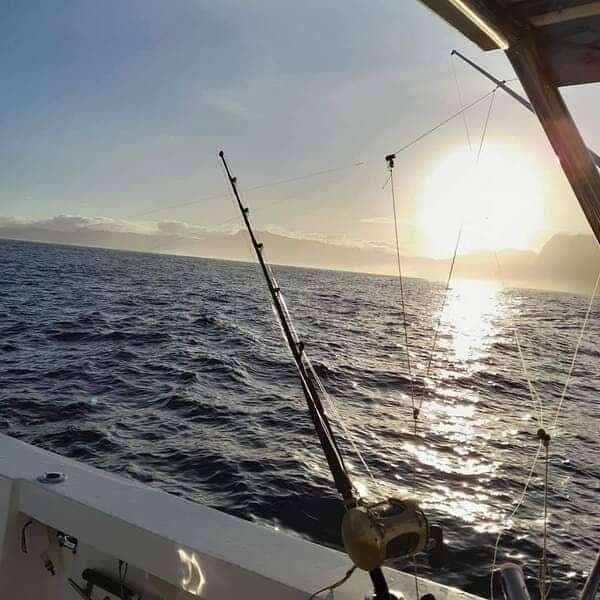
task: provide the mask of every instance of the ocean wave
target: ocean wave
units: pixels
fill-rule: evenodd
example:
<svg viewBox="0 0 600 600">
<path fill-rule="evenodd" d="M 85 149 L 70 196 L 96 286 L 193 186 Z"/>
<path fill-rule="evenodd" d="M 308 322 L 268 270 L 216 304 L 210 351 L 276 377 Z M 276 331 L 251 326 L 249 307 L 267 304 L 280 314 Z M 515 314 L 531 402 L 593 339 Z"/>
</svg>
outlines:
<svg viewBox="0 0 600 600">
<path fill-rule="evenodd" d="M 320 449 L 291 358 L 282 341 L 255 266 L 217 261 L 0 241 L 6 259 L 0 265 L 0 278 L 14 283 L 0 291 L 0 429 L 32 443 L 257 522 L 274 524 L 327 545 L 340 547 L 339 526 L 342 508 Z M 521 492 L 538 443 L 539 411 L 531 396 L 514 340 L 513 325 L 518 327 L 527 370 L 544 404 L 544 426 L 554 415 L 586 307 L 585 297 L 514 290 L 490 293 L 484 305 L 460 302 L 461 287 L 452 288 L 433 355 L 430 346 L 444 287 L 418 280 L 406 280 L 411 367 L 408 373 L 396 278 L 277 267 L 278 279 L 287 296 L 300 335 L 343 420 L 331 412 L 332 423 L 355 478 L 368 495 L 374 488 L 353 449 L 358 448 L 369 464 L 380 488 L 392 496 L 415 484 L 415 492 L 433 517 L 443 524 L 451 547 L 448 565 L 436 573 L 420 562 L 419 573 L 485 595 L 489 584 L 490 549 L 506 515 Z M 551 447 L 551 515 L 549 549 L 556 597 L 574 597 L 594 554 L 574 553 L 600 526 L 600 517 L 593 514 L 600 473 L 596 465 L 598 437 L 592 418 L 597 402 L 598 315 L 593 314 Z M 503 535 L 498 560 L 521 560 L 530 578 L 536 578 L 542 543 L 540 526 L 543 496 L 540 462 L 522 509 Z M 415 428 L 412 404 L 422 407 Z"/>
</svg>

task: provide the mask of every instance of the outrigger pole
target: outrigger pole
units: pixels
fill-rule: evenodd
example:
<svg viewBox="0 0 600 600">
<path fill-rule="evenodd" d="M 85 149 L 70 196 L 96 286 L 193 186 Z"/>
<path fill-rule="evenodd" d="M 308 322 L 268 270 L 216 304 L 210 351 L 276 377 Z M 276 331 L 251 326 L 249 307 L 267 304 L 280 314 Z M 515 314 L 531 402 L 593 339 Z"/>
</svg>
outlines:
<svg viewBox="0 0 600 600">
<path fill-rule="evenodd" d="M 510 62 L 540 122 L 597 240 L 600 244 L 600 174 L 562 97 L 559 87 L 600 81 L 600 60 L 594 33 L 598 31 L 597 11 L 583 15 L 574 13 L 576 2 L 567 2 L 564 11 L 556 9 L 552 1 L 507 2 L 499 0 L 420 0 L 483 50 L 503 49 Z M 581 39 L 580 31 L 591 32 L 585 41 Z"/>
<path fill-rule="evenodd" d="M 530 102 L 507 85 L 505 81 L 497 78 L 479 65 L 466 57 L 454 48 L 451 53 L 452 56 L 457 56 L 484 76 L 495 84 L 523 106 L 535 115 L 536 113 L 534 108 Z M 594 162 L 599 169 L 600 167 L 600 156 L 593 150 L 588 147 L 588 150 Z"/>
<path fill-rule="evenodd" d="M 598 242 L 600 243 L 600 177 L 597 167 L 597 155 L 591 153 L 586 146 L 557 86 L 552 80 L 535 42 L 531 35 L 523 34 L 518 44 L 507 49 L 506 53 L 531 103 L 524 104 L 523 99 L 517 101 L 535 112 L 570 184 L 578 200 L 582 210 Z M 477 67 L 470 61 L 466 61 L 488 78 L 490 76 L 481 69 Z M 512 92 L 511 96 L 516 99 L 516 93 Z M 508 87 L 500 85 L 505 91 Z M 456 52 L 464 60 L 463 56 Z"/>
<path fill-rule="evenodd" d="M 284 337 L 291 352 L 300 377 L 301 384 L 312 420 L 337 489 L 343 499 L 346 509 L 356 508 L 359 499 L 351 481 L 342 456 L 324 408 L 319 388 L 320 382 L 305 352 L 304 342 L 300 341 L 294 329 L 284 298 L 272 272 L 263 255 L 263 244 L 258 242 L 249 218 L 249 209 L 242 204 L 237 185 L 237 179 L 231 173 L 223 151 L 219 151 L 219 156 L 222 162 L 231 188 L 247 230 L 258 261 L 266 281 L 276 315 L 281 325 Z M 374 600 L 392 600 L 383 571 L 379 567 L 369 571 L 375 593 Z"/>
</svg>

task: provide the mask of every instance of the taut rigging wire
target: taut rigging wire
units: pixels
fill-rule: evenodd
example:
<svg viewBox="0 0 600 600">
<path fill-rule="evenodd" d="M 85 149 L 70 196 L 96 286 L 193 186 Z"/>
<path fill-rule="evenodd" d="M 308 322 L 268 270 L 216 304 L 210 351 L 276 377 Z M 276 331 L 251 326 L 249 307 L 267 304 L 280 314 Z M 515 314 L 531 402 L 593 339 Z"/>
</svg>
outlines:
<svg viewBox="0 0 600 600">
<path fill-rule="evenodd" d="M 442 318 L 448 297 L 453 274 L 463 232 L 464 224 L 464 214 L 457 233 L 457 237 L 449 269 L 448 275 L 436 324 L 432 338 L 432 342 L 425 373 L 426 378 L 430 376 L 431 368 L 434 356 Z M 484 124 L 475 162 L 475 168 L 479 163 L 487 133 L 497 88 L 491 91 L 491 99 Z M 425 390 L 423 388 L 417 409 L 417 415 L 420 411 L 424 401 Z"/>
</svg>

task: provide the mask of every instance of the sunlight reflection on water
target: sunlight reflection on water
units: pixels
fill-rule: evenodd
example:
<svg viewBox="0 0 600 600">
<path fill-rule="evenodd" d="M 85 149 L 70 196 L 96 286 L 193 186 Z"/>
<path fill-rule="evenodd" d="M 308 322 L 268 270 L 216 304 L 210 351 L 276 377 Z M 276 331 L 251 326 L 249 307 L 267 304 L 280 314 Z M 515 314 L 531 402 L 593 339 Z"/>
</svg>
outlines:
<svg viewBox="0 0 600 600">
<path fill-rule="evenodd" d="M 454 284 L 449 291 L 447 301 L 441 317 L 440 331 L 448 336 L 447 340 L 441 339 L 441 349 L 451 352 L 454 359 L 461 362 L 472 362 L 482 359 L 486 352 L 486 347 L 494 333 L 494 321 L 503 309 L 499 292 L 501 288 L 496 284 L 491 282 L 460 280 Z"/>
<path fill-rule="evenodd" d="M 402 444 L 403 453 L 416 466 L 417 474 L 434 471 L 444 475 L 441 479 L 450 479 L 454 484 L 438 484 L 421 494 L 423 506 L 437 509 L 474 527 L 476 531 L 494 533 L 499 530 L 502 512 L 495 508 L 493 498 L 499 493 L 488 490 L 489 484 L 501 465 L 500 461 L 490 455 L 486 448 L 492 434 L 484 421 L 484 415 L 477 409 L 480 399 L 477 392 L 453 389 L 448 383 L 458 373 L 473 373 L 489 355 L 489 349 L 495 334 L 498 320 L 507 315 L 498 284 L 478 281 L 460 280 L 451 287 L 439 319 L 439 335 L 430 376 L 423 382 L 431 398 L 426 400 L 419 428 L 421 435 Z M 438 448 L 432 442 L 431 435 L 445 440 L 445 448 Z"/>
</svg>

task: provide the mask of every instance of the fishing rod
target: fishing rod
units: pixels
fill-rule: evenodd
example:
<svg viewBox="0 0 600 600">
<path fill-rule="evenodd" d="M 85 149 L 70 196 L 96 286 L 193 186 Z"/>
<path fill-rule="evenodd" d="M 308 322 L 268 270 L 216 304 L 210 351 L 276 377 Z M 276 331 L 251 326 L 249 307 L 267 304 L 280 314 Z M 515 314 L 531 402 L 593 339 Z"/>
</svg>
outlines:
<svg viewBox="0 0 600 600">
<path fill-rule="evenodd" d="M 536 114 L 533 105 L 527 100 L 507 85 L 505 81 L 497 78 L 476 63 L 466 57 L 457 50 L 453 49 L 450 56 L 456 55 L 462 60 L 499 87 L 524 107 L 534 114 Z M 588 147 L 587 149 L 597 167 L 600 168 L 600 156 L 593 150 Z"/>
<path fill-rule="evenodd" d="M 304 344 L 297 335 L 282 292 L 269 265 L 264 257 L 264 245 L 258 241 L 249 218 L 249 209 L 242 202 L 237 185 L 237 178 L 232 175 L 223 151 L 219 151 L 219 156 L 267 285 L 275 313 L 280 324 L 284 338 L 291 353 L 299 375 L 301 385 L 312 420 L 336 487 L 342 498 L 346 510 L 342 522 L 342 537 L 345 548 L 355 566 L 369 572 L 374 591 L 373 600 L 395 600 L 396 596 L 390 592 L 382 567 L 385 560 L 392 558 L 407 558 L 424 551 L 429 553 L 430 562 L 434 567 L 442 564 L 445 550 L 440 526 L 431 525 L 415 501 L 392 498 L 369 505 L 361 499 L 352 482 L 334 433 L 323 405 L 326 392 L 306 352 Z"/>
<path fill-rule="evenodd" d="M 219 154 L 222 161 L 225 171 L 259 263 L 267 284 L 273 306 L 288 346 L 291 352 L 299 374 L 303 391 L 307 401 L 310 413 L 322 446 L 337 489 L 342 496 L 344 503 L 351 506 L 356 504 L 354 490 L 330 424 L 317 391 L 315 377 L 306 363 L 307 359 L 304 350 L 304 343 L 299 340 L 290 318 L 281 289 L 278 285 L 272 272 L 265 260 L 263 254 L 263 244 L 258 242 L 249 219 L 249 209 L 243 205 L 237 187 L 237 179 L 232 176 L 222 150 Z"/>
</svg>

